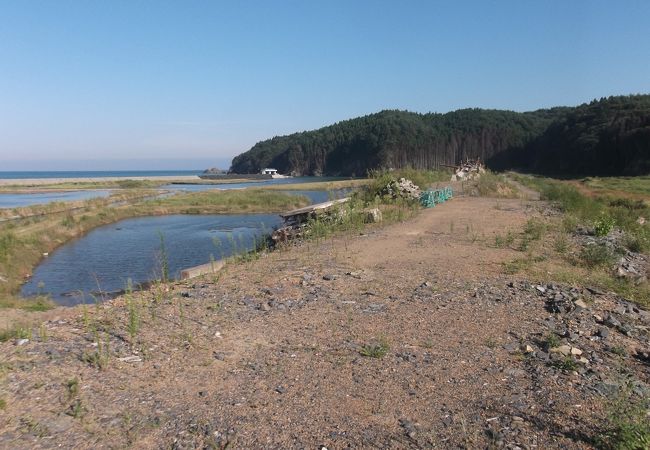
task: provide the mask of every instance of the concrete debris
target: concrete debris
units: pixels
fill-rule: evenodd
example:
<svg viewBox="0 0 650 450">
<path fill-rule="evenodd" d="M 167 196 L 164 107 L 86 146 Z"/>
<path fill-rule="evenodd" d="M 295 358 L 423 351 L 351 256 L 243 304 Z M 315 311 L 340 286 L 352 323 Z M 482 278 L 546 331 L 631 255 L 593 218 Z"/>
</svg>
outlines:
<svg viewBox="0 0 650 450">
<path fill-rule="evenodd" d="M 457 166 L 453 166 L 455 169 L 455 173 L 451 176 L 451 181 L 462 181 L 475 180 L 479 178 L 481 174 L 485 173 L 485 168 L 480 159 L 471 160 L 467 159 Z"/>
<path fill-rule="evenodd" d="M 419 199 L 422 190 L 410 180 L 403 178 L 398 178 L 400 179 L 391 181 L 379 191 L 379 195 L 394 199 L 401 198 Z"/>
<path fill-rule="evenodd" d="M 365 215 L 364 220 L 365 223 L 377 223 L 382 221 L 383 219 L 382 213 L 380 209 L 378 208 L 371 208 L 373 209 L 368 209 L 364 211 Z"/>
<path fill-rule="evenodd" d="M 133 355 L 131 356 L 130 356 L 118 358 L 118 361 L 122 362 L 131 363 L 138 362 L 142 362 L 142 358 L 138 356 L 134 355 Z"/>
</svg>

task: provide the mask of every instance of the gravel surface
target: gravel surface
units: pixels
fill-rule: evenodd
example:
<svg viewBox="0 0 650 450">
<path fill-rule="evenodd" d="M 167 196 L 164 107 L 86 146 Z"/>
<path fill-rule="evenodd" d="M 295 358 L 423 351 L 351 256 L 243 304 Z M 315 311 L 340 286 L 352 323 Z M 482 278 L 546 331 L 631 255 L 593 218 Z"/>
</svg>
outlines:
<svg viewBox="0 0 650 450">
<path fill-rule="evenodd" d="M 365 233 L 306 243 L 268 254 L 255 261 L 229 266 L 217 277 L 163 286 L 87 308 L 60 309 L 50 312 L 46 324 L 27 339 L 0 344 L 0 397 L 7 403 L 0 413 L 0 448 L 316 448 L 507 448 L 511 449 L 590 448 L 606 423 L 609 405 L 623 393 L 637 399 L 650 395 L 649 313 L 614 294 L 593 288 L 505 275 L 501 264 L 520 252 L 486 245 L 475 237 L 519 229 L 537 209 L 535 201 L 459 198 L 421 213 L 414 220 L 386 227 L 369 227 Z"/>
</svg>

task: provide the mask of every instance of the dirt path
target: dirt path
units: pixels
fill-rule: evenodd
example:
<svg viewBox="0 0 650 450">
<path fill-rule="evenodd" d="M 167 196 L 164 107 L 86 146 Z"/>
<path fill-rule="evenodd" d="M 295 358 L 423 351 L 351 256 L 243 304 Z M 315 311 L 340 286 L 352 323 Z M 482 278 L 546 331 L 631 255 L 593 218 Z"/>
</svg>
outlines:
<svg viewBox="0 0 650 450">
<path fill-rule="evenodd" d="M 607 339 L 599 337 L 593 315 L 620 308 L 617 298 L 576 287 L 543 286 L 503 274 L 502 264 L 521 252 L 489 245 L 496 233 L 519 230 L 537 212 L 534 201 L 458 198 L 425 211 L 408 222 L 275 252 L 256 261 L 228 267 L 218 278 L 175 284 L 168 292 L 161 288 L 86 310 L 70 309 L 53 318 L 26 343 L 0 343 L 0 398 L 6 402 L 0 417 L 0 448 L 308 448 L 556 448 L 589 448 L 605 417 L 604 403 L 621 365 L 636 375 L 643 390 L 650 381 L 646 363 L 639 357 L 610 354 L 602 346 L 633 348 L 647 345 L 647 333 L 633 332 L 628 336 L 612 329 Z M 565 366 L 544 343 L 549 334 L 585 355 L 587 363 Z M 587 308 L 570 307 L 567 313 L 549 313 L 549 303 L 565 299 L 571 307 L 577 298 L 588 300 Z M 624 319 L 635 325 L 649 319 L 641 312 L 630 312 Z"/>
</svg>

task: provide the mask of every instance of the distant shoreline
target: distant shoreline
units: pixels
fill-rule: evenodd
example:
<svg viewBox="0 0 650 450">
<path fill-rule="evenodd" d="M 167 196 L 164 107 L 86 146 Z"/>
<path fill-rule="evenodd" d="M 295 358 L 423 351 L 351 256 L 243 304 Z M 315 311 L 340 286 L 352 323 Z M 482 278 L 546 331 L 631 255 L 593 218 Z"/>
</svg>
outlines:
<svg viewBox="0 0 650 450">
<path fill-rule="evenodd" d="M 0 178 L 0 186 L 15 185 L 25 186 L 44 185 L 48 185 L 62 183 L 80 183 L 107 182 L 127 180 L 167 181 L 202 181 L 197 175 L 179 175 L 177 176 L 169 175 L 163 176 L 125 176 L 103 177 L 53 178 Z"/>
</svg>

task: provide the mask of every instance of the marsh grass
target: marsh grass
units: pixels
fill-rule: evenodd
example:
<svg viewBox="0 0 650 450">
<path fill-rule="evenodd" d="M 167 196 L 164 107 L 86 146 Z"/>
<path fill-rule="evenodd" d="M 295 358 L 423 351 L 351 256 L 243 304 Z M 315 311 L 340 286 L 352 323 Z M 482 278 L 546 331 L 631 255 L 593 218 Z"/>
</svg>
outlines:
<svg viewBox="0 0 650 450">
<path fill-rule="evenodd" d="M 6 296 L 1 298 L 0 299 L 0 309 L 5 308 L 9 308 L 20 309 L 31 312 L 38 312 L 47 311 L 57 306 L 48 296 L 40 296 L 32 298 L 19 298 L 11 296 Z"/>
<path fill-rule="evenodd" d="M 503 175 L 486 170 L 477 180 L 469 182 L 475 184 L 476 192 L 477 195 L 483 197 L 510 198 L 517 198 L 519 195 L 518 189 Z"/>
<path fill-rule="evenodd" d="M 596 190 L 612 190 L 639 194 L 650 195 L 650 176 L 623 177 L 590 177 L 583 180 L 582 182 L 589 187 Z"/>
<path fill-rule="evenodd" d="M 149 200 L 143 203 L 144 208 L 154 211 L 172 211 L 173 213 L 200 214 L 230 213 L 281 212 L 308 205 L 310 201 L 307 197 L 287 194 L 266 189 L 252 188 L 241 190 L 228 190 L 206 191 L 190 193 L 184 193 L 164 198 Z"/>
<path fill-rule="evenodd" d="M 30 326 L 23 324 L 14 324 L 1 331 L 0 332 L 0 342 L 5 342 L 12 339 L 32 339 L 32 330 Z"/>
</svg>

